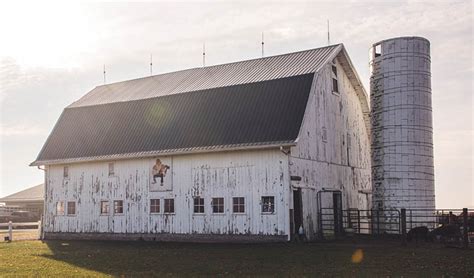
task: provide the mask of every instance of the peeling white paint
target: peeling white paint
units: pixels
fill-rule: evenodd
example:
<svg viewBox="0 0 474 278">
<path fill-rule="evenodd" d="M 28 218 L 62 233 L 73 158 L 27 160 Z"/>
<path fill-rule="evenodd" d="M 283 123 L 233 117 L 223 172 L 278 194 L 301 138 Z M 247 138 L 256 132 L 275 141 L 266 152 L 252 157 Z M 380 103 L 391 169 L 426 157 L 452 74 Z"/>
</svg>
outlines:
<svg viewBox="0 0 474 278">
<path fill-rule="evenodd" d="M 297 186 L 302 188 L 303 212 L 303 219 L 304 229 L 308 238 L 313 238 L 317 232 L 317 192 L 324 188 L 342 190 L 343 209 L 353 208 L 364 209 L 370 209 L 370 195 L 361 193 L 359 191 L 371 191 L 370 148 L 369 136 L 361 102 L 344 70 L 338 61 L 337 64 L 339 95 L 332 92 L 331 64 L 329 64 L 316 74 L 306 112 L 298 143 L 295 147 L 291 148 L 290 167 L 290 175 L 303 177 Z M 332 206 L 332 195 L 326 195 L 323 206 Z M 323 140 L 323 132 L 326 128 L 327 140 Z"/>
<path fill-rule="evenodd" d="M 150 185 L 153 181 L 151 170 L 155 159 L 115 160 L 115 176 L 108 177 L 108 163 L 104 162 L 69 164 L 69 178 L 63 178 L 63 166 L 57 165 L 47 167 L 46 176 L 46 197 L 45 232 L 128 233 L 180 233 L 278 235 L 289 235 L 289 191 L 288 158 L 277 149 L 260 151 L 228 152 L 177 156 L 172 158 L 172 164 L 168 174 L 172 174 L 173 186 L 171 191 L 150 191 Z M 58 201 L 77 201 L 75 216 L 56 215 L 55 206 Z M 260 201 L 262 196 L 274 196 L 276 205 L 275 214 L 262 214 Z M 212 214 L 211 201 L 213 197 L 223 197 L 225 201 L 225 212 L 221 214 Z M 233 214 L 232 209 L 232 197 L 245 197 L 245 213 Z M 199 196 L 205 199 L 205 214 L 193 214 L 193 196 Z M 175 214 L 163 214 L 164 198 L 173 198 L 175 203 Z M 113 200 L 124 200 L 124 214 L 113 214 Z M 160 199 L 160 213 L 150 213 L 150 199 Z M 110 201 L 111 213 L 104 215 L 100 214 L 100 201 Z"/>
<path fill-rule="evenodd" d="M 428 40 L 418 37 L 403 37 L 386 40 L 376 44 L 371 50 L 371 81 L 372 131 L 372 159 L 373 169 L 374 203 L 375 207 L 385 209 L 418 208 L 435 209 L 434 178 L 433 148 L 432 108 L 431 101 L 430 44 Z M 376 57 L 375 52 L 376 47 L 380 52 Z"/>
</svg>

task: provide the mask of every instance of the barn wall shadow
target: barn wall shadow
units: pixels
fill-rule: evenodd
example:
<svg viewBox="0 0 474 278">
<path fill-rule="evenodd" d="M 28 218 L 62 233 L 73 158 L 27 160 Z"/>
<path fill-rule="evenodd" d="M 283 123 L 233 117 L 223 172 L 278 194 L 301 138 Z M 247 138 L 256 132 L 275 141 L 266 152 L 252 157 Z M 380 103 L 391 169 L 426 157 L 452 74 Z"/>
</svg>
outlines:
<svg viewBox="0 0 474 278">
<path fill-rule="evenodd" d="M 129 275 L 138 276 L 157 276 L 181 273 L 193 276 L 219 273 L 223 265 L 218 261 L 225 260 L 226 271 L 240 271 L 243 267 L 241 258 L 247 256 L 255 257 L 252 261 L 258 262 L 256 258 L 266 255 L 270 249 L 275 254 L 281 254 L 281 248 L 288 250 L 285 243 L 246 244 L 232 243 L 217 243 L 213 244 L 205 243 L 150 242 L 146 241 L 100 241 L 48 240 L 43 242 L 52 250 L 52 255 L 42 255 L 42 257 L 67 263 L 81 268 L 115 276 Z"/>
</svg>

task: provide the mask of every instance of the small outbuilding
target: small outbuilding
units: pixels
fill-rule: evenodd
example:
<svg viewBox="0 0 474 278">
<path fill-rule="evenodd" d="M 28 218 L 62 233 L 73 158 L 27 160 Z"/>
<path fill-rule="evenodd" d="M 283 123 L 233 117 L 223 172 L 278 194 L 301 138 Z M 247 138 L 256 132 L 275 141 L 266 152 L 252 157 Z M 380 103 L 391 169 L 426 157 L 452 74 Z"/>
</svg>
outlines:
<svg viewBox="0 0 474 278">
<path fill-rule="evenodd" d="M 38 216 L 38 220 L 43 213 L 44 203 L 44 184 L 40 184 L 26 189 L 4 197 L 0 199 L 0 203 L 4 203 L 6 205 L 0 209 L 5 213 L 22 210 L 31 212 Z"/>
<path fill-rule="evenodd" d="M 308 239 L 316 238 L 320 221 L 318 213 L 325 202 L 336 209 L 370 209 L 371 182 L 369 127 L 369 107 L 366 93 L 343 45 L 339 44 L 315 49 L 226 64 L 185 70 L 99 86 L 65 109 L 37 158 L 31 165 L 44 166 L 46 199 L 43 231 L 45 238 L 148 239 L 153 240 L 289 240 L 299 231 L 303 231 Z"/>
</svg>

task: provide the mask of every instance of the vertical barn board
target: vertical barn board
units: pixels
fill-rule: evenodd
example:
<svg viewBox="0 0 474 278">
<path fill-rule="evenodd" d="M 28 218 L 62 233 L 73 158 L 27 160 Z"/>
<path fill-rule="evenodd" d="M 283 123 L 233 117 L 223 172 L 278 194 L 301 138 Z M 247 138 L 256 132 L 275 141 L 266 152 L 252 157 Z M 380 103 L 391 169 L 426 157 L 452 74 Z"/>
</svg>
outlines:
<svg viewBox="0 0 474 278">
<path fill-rule="evenodd" d="M 351 208 L 368 209 L 370 205 L 365 197 L 361 199 L 359 191 L 364 190 L 371 190 L 370 169 L 370 152 L 369 133 L 366 126 L 363 105 L 338 59 L 336 63 L 339 89 L 339 94 L 332 93 L 332 73 L 331 64 L 328 64 L 315 74 L 313 85 L 297 145 L 291 148 L 290 165 L 290 175 L 303 177 L 300 182 L 293 182 L 293 186 L 302 188 L 303 216 L 303 223 L 307 237 L 313 238 L 317 232 L 317 192 L 323 188 L 341 190 L 343 195 L 343 209 Z M 323 140 L 323 130 L 326 130 L 327 138 Z"/>
<path fill-rule="evenodd" d="M 126 233 L 237 234 L 287 235 L 289 230 L 289 195 L 290 191 L 288 163 L 288 157 L 278 149 L 240 151 L 174 156 L 168 173 L 173 181 L 172 190 L 150 191 L 150 185 L 153 180 L 152 168 L 157 158 L 149 158 L 69 164 L 69 178 L 63 178 L 63 165 L 51 165 L 45 174 L 48 182 L 46 197 L 47 214 L 45 214 L 46 232 Z M 67 208 L 67 201 L 76 201 L 76 214 L 72 216 L 56 215 L 55 207 L 57 201 L 64 201 Z M 274 196 L 276 208 L 274 214 L 261 214 L 261 196 Z M 193 213 L 193 199 L 196 195 L 205 198 L 205 211 L 202 215 Z M 234 213 L 232 209 L 232 197 L 245 197 L 245 213 Z M 224 198 L 224 213 L 219 214 L 212 213 L 211 199 L 215 197 Z M 164 213 L 164 199 L 174 199 L 175 213 Z M 150 213 L 150 199 L 160 199 L 160 213 Z M 109 201 L 110 212 L 106 215 L 101 215 L 100 210 L 101 201 Z M 124 213 L 114 213 L 114 202 L 118 200 L 123 200 Z M 107 163 L 114 163 L 114 174 L 109 176 Z"/>
<path fill-rule="evenodd" d="M 433 139 L 431 93 L 430 54 L 430 42 L 424 38 L 418 37 L 399 37 L 375 43 L 371 49 L 370 67 L 371 71 L 372 147 L 372 157 L 374 192 L 374 206 L 386 209 L 415 208 L 435 209 L 433 150 Z"/>
</svg>

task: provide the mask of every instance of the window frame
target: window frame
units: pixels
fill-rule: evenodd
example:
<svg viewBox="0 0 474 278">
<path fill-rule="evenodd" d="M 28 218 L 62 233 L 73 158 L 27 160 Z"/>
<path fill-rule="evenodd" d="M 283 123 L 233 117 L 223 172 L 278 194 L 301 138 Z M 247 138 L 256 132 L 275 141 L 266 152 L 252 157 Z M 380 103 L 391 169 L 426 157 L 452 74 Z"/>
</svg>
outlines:
<svg viewBox="0 0 474 278">
<path fill-rule="evenodd" d="M 109 162 L 108 165 L 108 176 L 111 177 L 115 176 L 115 163 L 113 162 Z"/>
<path fill-rule="evenodd" d="M 376 45 L 373 47 L 374 51 L 374 58 L 380 57 L 382 54 L 382 46 L 383 45 L 379 44 L 377 45 Z"/>
<path fill-rule="evenodd" d="M 56 204 L 56 215 L 63 216 L 66 214 L 65 206 L 65 202 L 63 201 L 57 201 Z M 62 213 L 60 213 L 58 212 L 59 204 L 61 204 L 61 208 L 63 209 L 61 209 Z"/>
<path fill-rule="evenodd" d="M 110 211 L 110 205 L 108 200 L 101 200 L 100 205 L 100 215 L 109 215 Z M 104 209 L 104 204 L 106 204 L 106 208 L 107 208 L 105 212 Z"/>
<path fill-rule="evenodd" d="M 333 63 L 331 65 L 331 81 L 332 81 L 331 85 L 331 89 L 332 93 L 336 95 L 340 95 L 339 84 L 338 76 L 337 72 L 338 72 L 336 63 L 334 60 Z"/>
<path fill-rule="evenodd" d="M 244 214 L 246 213 L 245 206 L 245 197 L 232 197 L 232 213 L 235 214 Z M 243 208 L 243 211 L 235 211 L 236 207 L 239 208 Z M 236 200 L 243 201 L 241 204 L 241 202 L 237 202 L 236 204 Z"/>
<path fill-rule="evenodd" d="M 163 213 L 166 214 L 175 214 L 175 202 L 174 204 L 175 199 L 173 198 L 165 198 L 164 201 L 164 206 Z M 170 208 L 172 208 L 172 211 L 169 211 Z M 168 201 L 168 205 L 167 203 Z"/>
<path fill-rule="evenodd" d="M 326 143 L 328 142 L 328 138 L 327 129 L 326 127 L 322 127 L 322 131 L 321 138 L 322 142 Z"/>
<path fill-rule="evenodd" d="M 69 179 L 70 175 L 69 177 L 69 167 L 70 166 L 66 165 L 64 166 L 63 167 L 63 178 L 65 179 Z"/>
<path fill-rule="evenodd" d="M 201 215 L 205 214 L 205 199 L 199 196 L 195 196 L 193 199 L 193 214 Z M 198 203 L 195 202 L 198 201 Z"/>
<path fill-rule="evenodd" d="M 225 201 L 224 197 L 213 197 L 211 200 L 212 214 L 225 214 Z M 219 208 L 217 212 L 215 211 L 215 207 L 220 208 L 218 207 L 222 207 L 222 211 L 219 211 Z M 217 201 L 217 204 L 214 203 Z M 222 201 L 222 203 L 219 202 Z"/>
<path fill-rule="evenodd" d="M 339 87 L 337 78 L 332 78 L 332 93 L 336 95 L 340 95 Z"/>
<path fill-rule="evenodd" d="M 114 200 L 113 203 L 113 209 L 114 215 L 123 215 L 124 211 L 124 201 L 122 200 Z M 121 208 L 121 212 L 117 212 L 118 207 L 119 208 Z M 121 205 L 120 206 L 116 205 L 120 202 Z"/>
<path fill-rule="evenodd" d="M 261 213 L 264 214 L 275 214 L 276 209 L 275 200 L 275 196 L 265 195 L 267 196 L 261 196 Z M 268 198 L 272 200 L 271 206 L 272 210 L 271 211 L 267 211 L 264 209 L 267 205 L 265 201 L 266 198 Z"/>
<path fill-rule="evenodd" d="M 161 200 L 158 198 L 154 198 L 156 199 L 150 199 L 150 214 L 160 214 L 161 212 Z M 152 209 L 153 207 L 158 209 L 156 210 L 158 211 L 153 211 Z M 157 202 L 157 204 L 153 204 L 153 202 Z"/>
<path fill-rule="evenodd" d="M 77 212 L 76 206 L 76 202 L 74 201 L 67 201 L 67 216 L 76 216 Z M 70 204 L 73 204 L 74 212 L 75 213 L 71 213 L 70 210 Z"/>
</svg>

